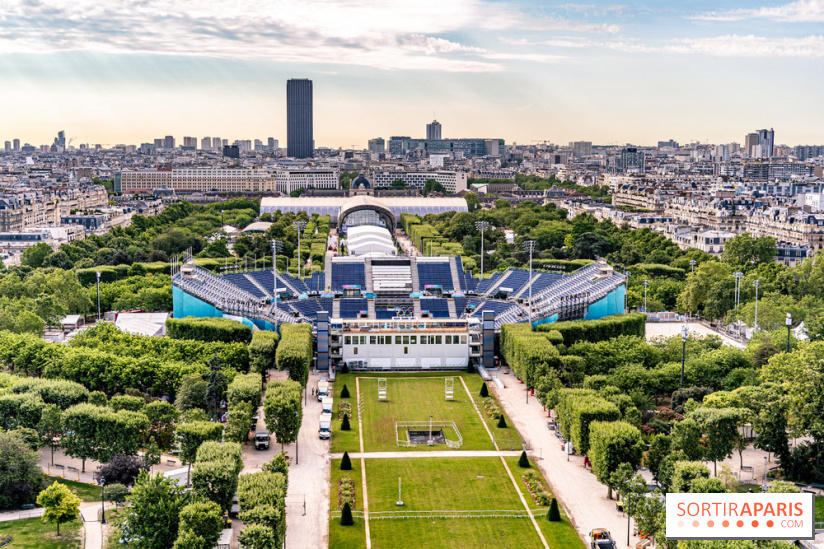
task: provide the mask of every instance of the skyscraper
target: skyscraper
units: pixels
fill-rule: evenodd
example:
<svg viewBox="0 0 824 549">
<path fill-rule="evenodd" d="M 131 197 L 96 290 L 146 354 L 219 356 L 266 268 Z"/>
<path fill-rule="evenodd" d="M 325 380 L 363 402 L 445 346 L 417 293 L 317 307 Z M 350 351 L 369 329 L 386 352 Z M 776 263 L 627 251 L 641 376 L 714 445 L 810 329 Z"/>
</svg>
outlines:
<svg viewBox="0 0 824 549">
<path fill-rule="evenodd" d="M 54 140 L 54 145 L 58 147 L 62 147 L 63 150 L 65 150 L 66 142 L 65 136 L 65 132 L 66 131 L 62 130 L 58 132 L 57 136 Z"/>
<path fill-rule="evenodd" d="M 313 156 L 313 92 L 312 81 L 308 79 L 289 79 L 287 83 L 287 156 L 297 158 L 309 158 Z"/>
<path fill-rule="evenodd" d="M 771 128 L 770 130 L 762 129 L 757 132 L 759 137 L 758 143 L 761 147 L 761 156 L 768 158 L 774 154 L 774 130 Z"/>
<path fill-rule="evenodd" d="M 20 151 L 20 139 L 13 139 L 13 150 L 16 151 Z"/>
<path fill-rule="evenodd" d="M 201 150 L 210 150 L 211 148 L 211 138 L 207 137 L 203 137 L 201 140 Z"/>
<path fill-rule="evenodd" d="M 267 146 L 269 151 L 274 151 L 278 149 L 278 144 L 279 146 L 278 140 L 275 139 L 269 136 L 268 140 L 268 144 Z"/>
<path fill-rule="evenodd" d="M 197 145 L 197 141 L 196 137 L 184 137 L 182 149 L 191 151 L 196 150 Z"/>
<path fill-rule="evenodd" d="M 163 148 L 170 150 L 175 148 L 175 138 L 172 136 L 165 136 L 164 140 Z"/>
<path fill-rule="evenodd" d="M 437 120 L 433 120 L 433 122 L 426 125 L 426 139 L 442 139 L 442 126 Z"/>
<path fill-rule="evenodd" d="M 212 150 L 220 150 L 222 146 L 222 142 L 221 138 L 217 137 L 213 137 L 212 140 Z"/>
<path fill-rule="evenodd" d="M 748 157 L 752 157 L 754 153 L 754 147 L 759 144 L 759 133 L 750 133 L 745 136 L 744 145 L 745 153 Z"/>
<path fill-rule="evenodd" d="M 12 146 L 10 141 L 5 141 L 4 146 L 4 152 L 8 153 L 11 152 L 12 149 L 11 148 Z"/>
</svg>

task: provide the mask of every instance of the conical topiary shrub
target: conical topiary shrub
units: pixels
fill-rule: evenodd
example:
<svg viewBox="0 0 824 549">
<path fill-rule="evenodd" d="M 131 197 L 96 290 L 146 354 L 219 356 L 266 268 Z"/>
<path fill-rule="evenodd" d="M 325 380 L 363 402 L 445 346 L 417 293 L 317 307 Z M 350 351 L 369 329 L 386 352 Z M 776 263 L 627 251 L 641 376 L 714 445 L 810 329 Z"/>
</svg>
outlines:
<svg viewBox="0 0 824 549">
<path fill-rule="evenodd" d="M 503 414 L 500 415 L 497 425 L 498 428 L 507 428 L 507 424 L 505 420 L 505 418 Z"/>
<path fill-rule="evenodd" d="M 489 396 L 488 388 L 486 383 L 484 382 L 482 385 L 480 392 L 480 397 L 485 398 Z"/>
<path fill-rule="evenodd" d="M 519 467 L 524 468 L 529 468 L 530 466 L 528 458 L 526 454 L 525 449 L 520 456 L 518 463 Z"/>
<path fill-rule="evenodd" d="M 340 394 L 340 398 L 350 398 L 350 394 L 347 386 L 345 384 L 342 389 Z"/>
<path fill-rule="evenodd" d="M 551 500 L 547 516 L 548 521 L 561 521 L 561 518 L 558 506 L 557 499 L 553 497 Z"/>
<path fill-rule="evenodd" d="M 349 502 L 345 502 L 343 507 L 341 517 L 340 524 L 343 526 L 350 526 L 354 524 L 353 518 Z"/>
<path fill-rule="evenodd" d="M 342 470 L 352 470 L 352 467 L 350 458 L 348 454 L 348 452 L 345 452 L 343 456 L 341 461 L 340 468 Z"/>
<path fill-rule="evenodd" d="M 351 429 L 348 414 L 344 413 L 341 425 L 341 431 L 350 431 Z"/>
</svg>

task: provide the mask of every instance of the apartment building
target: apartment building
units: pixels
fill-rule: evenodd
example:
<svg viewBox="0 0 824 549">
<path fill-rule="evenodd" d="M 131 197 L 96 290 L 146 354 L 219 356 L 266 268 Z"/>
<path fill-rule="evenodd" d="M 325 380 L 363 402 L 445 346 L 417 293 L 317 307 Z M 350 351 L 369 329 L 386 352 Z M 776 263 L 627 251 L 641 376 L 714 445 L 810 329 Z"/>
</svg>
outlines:
<svg viewBox="0 0 824 549">
<path fill-rule="evenodd" d="M 393 170 L 391 171 L 379 171 L 372 173 L 370 177 L 372 184 L 375 188 L 386 187 L 390 187 L 394 181 L 401 180 L 406 186 L 422 189 L 428 179 L 432 179 L 441 184 L 448 193 L 456 193 L 467 190 L 467 184 L 468 178 L 467 173 L 463 172 L 444 171 L 422 172 L 417 172 Z"/>
<path fill-rule="evenodd" d="M 280 169 L 272 170 L 253 168 L 210 168 L 183 167 L 170 170 L 157 169 L 137 170 L 123 170 L 115 179 L 117 191 L 125 193 L 147 193 L 159 189 L 171 189 L 177 192 L 270 192 L 275 191 L 288 193 L 301 188 L 335 189 L 339 187 L 339 170 L 331 168 L 299 169 Z"/>
</svg>

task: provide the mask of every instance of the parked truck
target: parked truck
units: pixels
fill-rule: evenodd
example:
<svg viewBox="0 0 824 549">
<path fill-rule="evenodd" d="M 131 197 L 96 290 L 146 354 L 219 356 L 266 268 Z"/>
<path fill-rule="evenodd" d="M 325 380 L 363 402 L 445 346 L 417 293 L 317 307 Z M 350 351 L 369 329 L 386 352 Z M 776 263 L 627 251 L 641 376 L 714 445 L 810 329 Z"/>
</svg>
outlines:
<svg viewBox="0 0 824 549">
<path fill-rule="evenodd" d="M 325 440 L 331 438 L 332 417 L 331 413 L 324 413 L 320 415 L 319 424 L 319 438 Z"/>
<path fill-rule="evenodd" d="M 598 528 L 600 529 L 593 529 L 590 533 L 590 543 L 591 549 L 616 549 L 616 545 L 608 529 Z"/>
<path fill-rule="evenodd" d="M 322 414 L 332 414 L 333 410 L 333 397 L 322 398 Z"/>
<path fill-rule="evenodd" d="M 256 431 L 255 436 L 254 442 L 256 450 L 260 450 L 269 449 L 270 433 L 266 430 L 262 430 L 260 431 Z"/>
<path fill-rule="evenodd" d="M 322 380 L 318 382 L 317 391 L 317 397 L 318 401 L 322 401 L 325 398 L 330 396 L 329 391 L 329 384 L 326 380 Z"/>
</svg>

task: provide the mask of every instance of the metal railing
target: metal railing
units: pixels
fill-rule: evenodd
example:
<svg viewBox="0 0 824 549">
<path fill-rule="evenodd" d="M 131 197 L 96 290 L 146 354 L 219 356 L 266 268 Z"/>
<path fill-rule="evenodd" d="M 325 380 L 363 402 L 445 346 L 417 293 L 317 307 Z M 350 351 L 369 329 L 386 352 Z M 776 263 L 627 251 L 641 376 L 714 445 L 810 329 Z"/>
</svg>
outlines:
<svg viewBox="0 0 824 549">
<path fill-rule="evenodd" d="M 431 428 L 440 428 L 445 427 L 453 429 L 456 435 L 458 440 L 448 440 L 444 434 L 446 444 L 449 448 L 456 449 L 460 448 L 463 442 L 462 437 L 456 425 L 453 421 L 435 421 L 431 422 L 395 422 L 396 438 L 396 442 L 399 447 L 415 447 L 418 445 L 408 440 L 401 440 L 400 435 L 400 429 L 407 430 L 411 428 L 414 430 L 427 430 Z"/>
<path fill-rule="evenodd" d="M 529 512 L 523 509 L 519 510 L 454 510 L 414 511 L 410 510 L 400 511 L 391 511 L 369 512 L 369 520 L 415 519 L 445 518 L 449 519 L 462 518 L 529 518 Z M 353 517 L 363 518 L 363 511 L 352 511 Z M 338 518 L 342 515 L 340 511 L 333 511 L 330 515 L 334 518 Z"/>
</svg>

